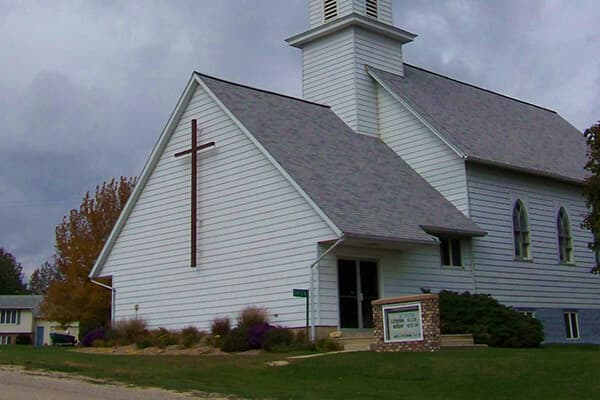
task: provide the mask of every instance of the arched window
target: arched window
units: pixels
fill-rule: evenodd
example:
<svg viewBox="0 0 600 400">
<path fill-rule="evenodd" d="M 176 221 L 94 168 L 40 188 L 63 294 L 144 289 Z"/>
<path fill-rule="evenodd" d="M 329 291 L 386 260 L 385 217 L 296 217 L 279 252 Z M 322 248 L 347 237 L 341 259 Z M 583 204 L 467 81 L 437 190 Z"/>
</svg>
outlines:
<svg viewBox="0 0 600 400">
<path fill-rule="evenodd" d="M 573 243 L 572 239 L 570 221 L 567 212 L 562 206 L 558 213 L 557 220 L 558 243 L 559 253 L 559 258 L 561 263 L 573 263 Z"/>
<path fill-rule="evenodd" d="M 517 200 L 513 209 L 513 229 L 514 237 L 515 257 L 522 259 L 527 259 L 531 258 L 530 251 L 530 235 L 527 212 L 521 200 Z"/>
</svg>

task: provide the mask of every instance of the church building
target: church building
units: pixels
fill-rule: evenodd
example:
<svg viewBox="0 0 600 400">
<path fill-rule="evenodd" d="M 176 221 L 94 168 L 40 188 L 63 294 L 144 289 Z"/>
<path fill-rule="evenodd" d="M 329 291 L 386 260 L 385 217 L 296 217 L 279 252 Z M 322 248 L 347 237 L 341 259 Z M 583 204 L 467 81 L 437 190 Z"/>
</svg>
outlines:
<svg viewBox="0 0 600 400">
<path fill-rule="evenodd" d="M 598 261 L 588 246 L 593 235 L 580 227 L 586 211 L 582 188 L 587 147 L 583 135 L 554 111 L 528 103 L 405 63 L 402 46 L 416 40 L 416 35 L 392 25 L 392 0 L 309 0 L 309 29 L 286 40 L 302 52 L 303 100 L 194 72 L 150 155 L 133 192 L 93 268 L 90 278 L 111 277 L 113 320 L 141 317 L 152 327 L 181 328 L 192 324 L 206 330 L 217 316 L 235 317 L 247 305 L 263 306 L 271 313 L 274 324 L 292 327 L 305 326 L 305 300 L 292 295 L 295 288 L 310 290 L 310 322 L 313 334 L 372 328 L 371 300 L 444 289 L 487 294 L 544 322 L 546 343 L 600 343 L 600 277 L 589 272 Z"/>
</svg>

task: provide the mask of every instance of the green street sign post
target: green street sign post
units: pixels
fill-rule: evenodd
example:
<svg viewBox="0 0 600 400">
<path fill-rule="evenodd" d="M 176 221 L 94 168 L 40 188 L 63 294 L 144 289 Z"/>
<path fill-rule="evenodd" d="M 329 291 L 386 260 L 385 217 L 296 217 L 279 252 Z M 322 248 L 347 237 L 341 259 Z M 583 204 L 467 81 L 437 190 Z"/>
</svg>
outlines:
<svg viewBox="0 0 600 400">
<path fill-rule="evenodd" d="M 309 290 L 307 289 L 293 289 L 293 296 L 295 297 L 306 298 L 306 339 L 308 342 L 309 338 Z"/>
</svg>

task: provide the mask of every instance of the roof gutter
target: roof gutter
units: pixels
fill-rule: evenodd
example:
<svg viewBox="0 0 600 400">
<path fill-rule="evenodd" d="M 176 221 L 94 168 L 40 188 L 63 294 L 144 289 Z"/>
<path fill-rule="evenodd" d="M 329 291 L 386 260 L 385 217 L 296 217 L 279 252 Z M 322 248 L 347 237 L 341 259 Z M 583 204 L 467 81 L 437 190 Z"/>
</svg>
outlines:
<svg viewBox="0 0 600 400">
<path fill-rule="evenodd" d="M 92 283 L 109 290 L 111 291 L 111 325 L 114 321 L 115 302 L 116 294 L 116 289 L 113 287 L 98 281 L 92 278 L 89 279 Z"/>
<path fill-rule="evenodd" d="M 321 260 L 329 254 L 339 245 L 346 239 L 346 235 L 343 232 L 342 235 L 325 251 L 310 265 L 310 288 L 309 292 L 310 298 L 310 311 L 311 339 L 313 342 L 316 338 L 316 319 L 314 313 L 315 308 L 320 311 L 320 297 L 315 305 L 314 286 L 314 271 L 317 270 L 317 279 L 318 277 L 318 269 L 315 268 Z"/>
<path fill-rule="evenodd" d="M 473 156 L 466 156 L 465 160 L 472 163 L 495 167 L 500 168 L 511 171 L 540 176 L 550 179 L 581 186 L 585 184 L 585 180 L 565 176 L 533 169 L 524 167 L 520 167 L 504 163 L 488 160 Z"/>
</svg>

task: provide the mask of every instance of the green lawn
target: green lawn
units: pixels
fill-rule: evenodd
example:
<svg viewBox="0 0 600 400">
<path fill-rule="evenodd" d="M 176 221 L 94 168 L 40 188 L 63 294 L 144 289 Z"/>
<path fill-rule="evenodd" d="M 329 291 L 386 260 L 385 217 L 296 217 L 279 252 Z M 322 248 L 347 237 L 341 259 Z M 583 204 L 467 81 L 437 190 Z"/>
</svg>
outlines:
<svg viewBox="0 0 600 400">
<path fill-rule="evenodd" d="M 0 348 L 0 364 L 24 365 L 29 368 L 71 372 L 97 378 L 103 378 L 146 386 L 160 386 L 168 389 L 227 393 L 254 398 L 291 399 L 524 399 L 600 399 L 600 346 L 560 346 L 526 350 L 506 349 L 453 350 L 434 353 L 351 353 L 332 355 L 296 361 L 285 367 L 266 367 L 265 362 L 284 357 L 276 354 L 223 356 L 116 356 L 78 353 L 68 349 L 8 346 Z"/>
</svg>

